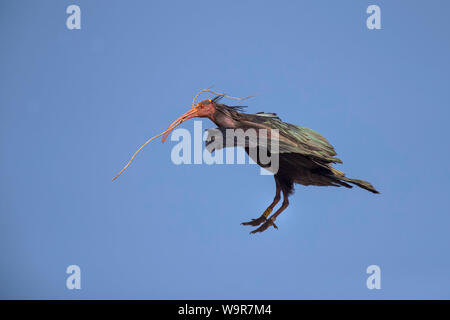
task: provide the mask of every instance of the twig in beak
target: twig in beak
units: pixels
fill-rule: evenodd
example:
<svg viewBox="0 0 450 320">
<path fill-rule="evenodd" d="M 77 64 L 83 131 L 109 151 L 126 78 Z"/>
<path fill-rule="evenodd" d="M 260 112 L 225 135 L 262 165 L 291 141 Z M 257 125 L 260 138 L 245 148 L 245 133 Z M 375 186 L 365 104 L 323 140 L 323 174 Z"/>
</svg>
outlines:
<svg viewBox="0 0 450 320">
<path fill-rule="evenodd" d="M 148 140 L 136 151 L 128 162 L 123 168 L 112 180 L 113 181 L 119 177 L 128 167 L 131 163 L 136 155 L 151 141 L 156 138 L 164 134 L 166 132 L 163 132 L 159 134 L 158 135 L 153 137 Z"/>
<path fill-rule="evenodd" d="M 131 163 L 137 154 L 150 142 L 156 138 L 161 136 L 168 132 L 171 128 L 173 124 L 170 127 L 163 132 L 151 138 L 144 143 L 133 155 L 128 162 L 123 168 L 112 180 L 113 181 L 119 177 L 128 167 Z"/>
<path fill-rule="evenodd" d="M 207 92 L 219 95 L 222 95 L 229 98 L 239 100 L 245 100 L 249 98 L 256 96 L 254 95 L 243 98 L 233 97 L 222 93 L 218 93 L 209 89 L 213 88 L 209 86 L 209 88 L 201 90 L 194 98 L 192 105 L 192 109 L 177 119 L 163 132 L 151 138 L 144 143 L 133 155 L 128 162 L 123 168 L 112 180 L 113 181 L 119 177 L 129 166 L 135 157 L 147 144 L 153 140 L 158 137 L 163 136 L 162 141 L 163 143 L 172 130 L 180 124 L 188 119 L 192 118 L 194 116 L 196 107 L 195 106 L 195 101 L 203 92 Z"/>
<path fill-rule="evenodd" d="M 133 155 L 128 162 L 123 168 L 112 180 L 113 181 L 119 177 L 129 166 L 137 154 L 150 142 L 156 138 L 166 134 L 166 133 L 170 133 L 170 131 L 174 129 L 177 126 L 185 120 L 178 118 L 180 119 L 175 120 L 165 131 L 151 138 L 144 143 Z"/>
<path fill-rule="evenodd" d="M 200 91 L 194 98 L 192 104 L 192 106 L 193 108 L 197 99 L 202 93 L 207 92 L 212 93 L 217 95 L 221 95 L 228 98 L 237 100 L 241 100 L 242 101 L 256 96 L 258 95 L 252 95 L 242 98 L 230 96 L 225 94 L 226 93 L 221 93 L 210 90 L 210 89 L 214 87 L 212 86 L 209 87 Z"/>
</svg>

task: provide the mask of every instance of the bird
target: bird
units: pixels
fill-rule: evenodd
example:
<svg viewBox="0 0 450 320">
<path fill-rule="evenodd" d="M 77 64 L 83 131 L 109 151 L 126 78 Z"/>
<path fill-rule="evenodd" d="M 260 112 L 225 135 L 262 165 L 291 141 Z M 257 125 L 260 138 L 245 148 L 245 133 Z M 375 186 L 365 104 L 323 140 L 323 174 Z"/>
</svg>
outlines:
<svg viewBox="0 0 450 320">
<path fill-rule="evenodd" d="M 272 226 L 278 230 L 275 220 L 289 205 L 289 198 L 293 193 L 295 184 L 307 186 L 329 186 L 351 188 L 353 184 L 374 194 L 380 193 L 369 182 L 362 180 L 349 178 L 342 172 L 332 167 L 333 164 L 342 163 L 332 145 L 319 133 L 311 129 L 282 121 L 275 113 L 260 112 L 253 114 L 245 113 L 246 106 L 230 106 L 219 102 L 225 97 L 241 100 L 249 98 L 237 98 L 213 91 L 208 88 L 199 92 L 194 99 L 191 109 L 177 119 L 161 134 L 163 143 L 172 130 L 188 119 L 195 118 L 206 118 L 212 121 L 218 128 L 214 129 L 224 133 L 227 129 L 240 129 L 244 130 L 254 129 L 258 133 L 262 129 L 266 129 L 269 135 L 277 130 L 279 141 L 278 154 L 279 160 L 278 171 L 274 174 L 275 186 L 275 195 L 272 202 L 260 217 L 241 223 L 245 226 L 258 227 L 249 233 L 253 234 L 263 232 Z M 198 103 L 194 102 L 203 91 L 218 94 L 212 99 L 205 99 Z M 260 154 L 254 150 L 262 147 L 259 142 L 255 145 L 243 145 L 248 155 Z M 267 167 L 267 163 L 263 163 L 257 155 L 253 160 L 262 167 Z M 271 215 L 270 215 L 283 196 L 282 205 Z M 207 145 L 213 141 L 206 140 Z"/>
</svg>

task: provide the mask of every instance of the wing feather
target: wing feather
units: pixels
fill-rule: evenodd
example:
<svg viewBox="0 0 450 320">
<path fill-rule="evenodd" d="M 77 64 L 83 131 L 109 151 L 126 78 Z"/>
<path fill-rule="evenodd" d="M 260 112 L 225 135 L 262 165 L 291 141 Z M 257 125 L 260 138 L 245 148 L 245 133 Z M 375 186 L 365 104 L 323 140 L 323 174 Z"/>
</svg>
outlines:
<svg viewBox="0 0 450 320">
<path fill-rule="evenodd" d="M 342 163 L 342 161 L 335 157 L 337 154 L 333 146 L 329 143 L 327 139 L 314 130 L 284 122 L 274 114 L 264 113 L 262 117 L 261 114 L 252 115 L 260 119 L 252 119 L 268 129 L 278 129 L 280 134 L 279 147 L 279 153 L 297 153 L 312 158 L 317 161 L 325 163 Z"/>
</svg>

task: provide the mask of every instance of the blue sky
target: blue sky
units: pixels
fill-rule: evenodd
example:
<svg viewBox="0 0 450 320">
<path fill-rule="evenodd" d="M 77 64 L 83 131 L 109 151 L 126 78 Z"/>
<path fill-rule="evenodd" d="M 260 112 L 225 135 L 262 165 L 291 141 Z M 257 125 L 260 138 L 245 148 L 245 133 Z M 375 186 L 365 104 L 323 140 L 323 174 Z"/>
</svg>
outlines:
<svg viewBox="0 0 450 320">
<path fill-rule="evenodd" d="M 373 299 L 450 298 L 450 250 L 448 190 L 450 186 L 448 136 L 450 68 L 449 2 L 443 1 L 55 1 L 2 1 L 0 5 L 1 62 L 0 129 L 0 224 L 0 298 L 111 299 Z M 256 165 L 174 165 L 169 157 L 175 142 L 152 142 L 117 181 L 110 180 L 147 138 L 160 132 L 188 109 L 194 95 L 209 85 L 235 96 L 260 95 L 248 101 L 249 112 L 277 112 L 282 120 L 315 129 L 329 139 L 345 164 L 336 166 L 350 177 L 370 180 L 381 192 L 380 196 L 355 188 L 351 189 L 297 186 L 289 207 L 277 220 L 279 229 L 252 236 L 240 223 L 259 216 L 274 198 L 274 184 L 271 176 L 261 176 Z M 68 290 L 65 285 L 67 265 L 79 264 L 82 274 L 82 290 Z M 374 3 L 381 7 L 382 30 L 366 29 L 366 7 Z M 66 8 L 73 3 L 81 6 L 81 30 L 66 29 Z M 382 290 L 366 289 L 366 268 L 373 264 L 380 265 Z M 181 125 L 192 131 L 193 121 Z M 204 119 L 204 128 L 214 126 Z"/>
</svg>

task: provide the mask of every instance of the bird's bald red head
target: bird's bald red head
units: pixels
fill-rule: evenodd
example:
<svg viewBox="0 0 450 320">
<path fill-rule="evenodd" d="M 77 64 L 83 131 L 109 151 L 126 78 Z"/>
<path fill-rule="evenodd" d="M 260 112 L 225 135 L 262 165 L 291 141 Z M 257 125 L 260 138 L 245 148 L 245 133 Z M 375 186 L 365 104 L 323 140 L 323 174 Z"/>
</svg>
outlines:
<svg viewBox="0 0 450 320">
<path fill-rule="evenodd" d="M 196 117 L 207 117 L 212 119 L 213 115 L 215 112 L 215 104 L 211 99 L 207 99 L 200 102 L 191 109 L 171 123 L 165 132 L 162 139 L 163 144 L 170 132 L 183 122 L 189 119 Z"/>
</svg>

